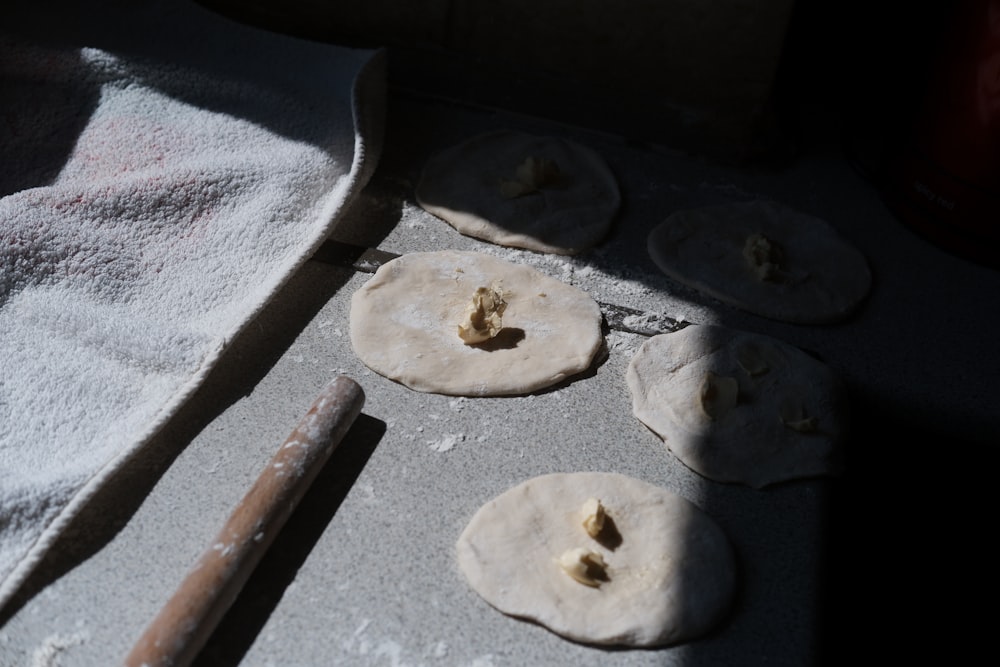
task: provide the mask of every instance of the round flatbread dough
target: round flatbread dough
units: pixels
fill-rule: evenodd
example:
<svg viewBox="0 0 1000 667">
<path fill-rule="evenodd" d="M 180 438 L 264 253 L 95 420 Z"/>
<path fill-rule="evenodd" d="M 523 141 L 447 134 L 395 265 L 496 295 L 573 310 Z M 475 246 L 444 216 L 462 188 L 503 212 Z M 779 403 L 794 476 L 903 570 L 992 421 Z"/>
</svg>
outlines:
<svg viewBox="0 0 1000 667">
<path fill-rule="evenodd" d="M 648 238 L 648 251 L 654 263 L 671 278 L 731 305 L 771 319 L 800 324 L 830 323 L 846 319 L 866 296 L 870 288 L 871 276 L 865 257 L 824 221 L 770 201 L 744 202 L 677 211 L 652 231 Z"/>
<path fill-rule="evenodd" d="M 557 254 L 576 254 L 595 245 L 605 237 L 619 208 L 620 196 L 616 179 L 603 158 L 591 149 L 565 139 L 535 136 L 519 132 L 502 130 L 474 137 L 435 156 L 426 163 L 415 192 L 416 198 L 421 207 L 450 224 L 462 234 L 501 245 Z"/>
<path fill-rule="evenodd" d="M 828 366 L 795 347 L 769 337 L 715 326 L 692 325 L 673 333 L 648 338 L 628 366 L 626 381 L 632 395 L 634 416 L 665 440 L 666 445 L 685 465 L 708 478 L 722 482 L 736 482 L 759 488 L 786 480 L 839 473 L 841 469 L 841 444 L 848 423 L 848 403 L 844 386 Z"/>
<path fill-rule="evenodd" d="M 507 615 L 533 620 L 564 637 L 583 643 L 645 647 L 673 644 L 704 635 L 721 621 L 733 599 L 736 578 L 733 552 L 726 536 L 713 519 L 687 500 L 665 489 L 616 473 L 581 472 L 543 475 L 524 482 L 487 503 L 475 514 L 457 542 L 457 563 L 471 587 L 491 605 Z M 574 548 L 598 554 L 606 566 L 595 578 L 599 585 L 587 585 L 568 575 L 558 561 Z M 592 538 L 582 524 L 588 499 L 597 499 L 606 511 L 603 530 Z"/>
<path fill-rule="evenodd" d="M 411 253 L 387 262 L 352 297 L 350 320 L 351 343 L 358 357 L 373 370 L 418 391 L 465 396 L 522 395 L 550 386 L 587 369 L 602 345 L 601 312 L 595 301 L 584 292 L 526 266 L 518 265 L 481 253 L 456 251 Z M 459 336 L 459 327 L 479 287 L 498 286 L 506 302 L 499 334 L 482 343 L 468 344 Z"/>
</svg>

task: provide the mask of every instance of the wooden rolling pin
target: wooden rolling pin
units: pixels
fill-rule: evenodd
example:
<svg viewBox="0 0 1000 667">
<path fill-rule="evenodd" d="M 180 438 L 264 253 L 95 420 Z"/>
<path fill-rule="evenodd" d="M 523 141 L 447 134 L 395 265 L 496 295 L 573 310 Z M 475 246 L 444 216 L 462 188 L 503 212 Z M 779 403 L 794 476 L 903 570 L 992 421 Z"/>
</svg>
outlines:
<svg viewBox="0 0 1000 667">
<path fill-rule="evenodd" d="M 364 402 L 364 392 L 357 383 L 346 377 L 339 377 L 328 384 L 234 510 L 210 547 L 205 551 L 177 590 L 146 629 L 125 660 L 127 667 L 182 667 L 192 662 L 237 596 L 252 572 L 315 478 L 360 412 Z"/>
</svg>

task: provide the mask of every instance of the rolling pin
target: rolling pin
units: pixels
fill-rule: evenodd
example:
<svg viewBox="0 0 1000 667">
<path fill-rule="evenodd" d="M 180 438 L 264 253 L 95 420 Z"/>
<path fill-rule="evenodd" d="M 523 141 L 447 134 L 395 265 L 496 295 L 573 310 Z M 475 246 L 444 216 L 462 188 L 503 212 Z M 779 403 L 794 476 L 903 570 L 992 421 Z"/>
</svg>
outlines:
<svg viewBox="0 0 1000 667">
<path fill-rule="evenodd" d="M 237 596 L 252 572 L 319 472 L 361 411 L 364 401 L 364 393 L 360 386 L 349 378 L 341 376 L 327 385 L 236 507 L 211 545 L 202 555 L 175 592 L 146 629 L 125 660 L 127 667 L 181 667 L 191 664 Z"/>
</svg>

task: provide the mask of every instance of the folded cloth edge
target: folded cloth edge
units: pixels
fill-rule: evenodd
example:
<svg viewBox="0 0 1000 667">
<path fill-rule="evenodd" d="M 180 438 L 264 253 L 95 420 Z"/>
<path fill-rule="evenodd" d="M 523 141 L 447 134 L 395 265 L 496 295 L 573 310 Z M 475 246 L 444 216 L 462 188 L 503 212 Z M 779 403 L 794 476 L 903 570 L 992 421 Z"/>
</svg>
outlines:
<svg viewBox="0 0 1000 667">
<path fill-rule="evenodd" d="M 36 570 L 60 536 L 103 486 L 150 442 L 184 406 L 201 386 L 219 361 L 231 340 L 248 327 L 281 288 L 312 255 L 330 234 L 342 213 L 347 210 L 374 173 L 382 150 L 386 85 L 386 51 L 377 48 L 361 66 L 352 82 L 351 97 L 352 114 L 355 131 L 354 154 L 349 175 L 329 194 L 318 218 L 325 221 L 322 228 L 313 232 L 310 245 L 273 276 L 275 282 L 262 291 L 265 295 L 239 326 L 230 331 L 221 333 L 218 343 L 191 377 L 162 408 L 158 416 L 132 444 L 109 460 L 74 494 L 72 498 L 45 528 L 4 580 L 0 581 L 0 615 Z"/>
</svg>

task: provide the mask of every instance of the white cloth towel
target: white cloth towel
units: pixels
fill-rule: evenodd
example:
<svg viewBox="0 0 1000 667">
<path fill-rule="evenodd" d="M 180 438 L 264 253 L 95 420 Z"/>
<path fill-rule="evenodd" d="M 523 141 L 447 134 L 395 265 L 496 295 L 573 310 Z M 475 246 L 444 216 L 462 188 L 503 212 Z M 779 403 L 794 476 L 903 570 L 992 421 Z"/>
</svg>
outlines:
<svg viewBox="0 0 1000 667">
<path fill-rule="evenodd" d="M 134 457 L 202 382 L 224 348 L 323 241 L 374 168 L 381 139 L 384 81 L 381 52 L 307 42 L 246 27 L 187 2 L 125 3 L 68 3 L 64 14 L 29 10 L 0 28 L 0 610 L 8 601 L 72 517 L 129 457 Z"/>
</svg>

